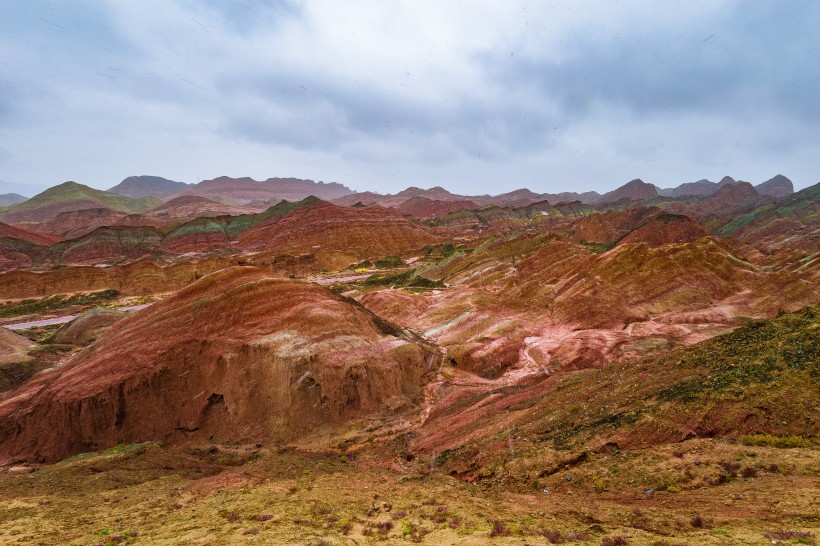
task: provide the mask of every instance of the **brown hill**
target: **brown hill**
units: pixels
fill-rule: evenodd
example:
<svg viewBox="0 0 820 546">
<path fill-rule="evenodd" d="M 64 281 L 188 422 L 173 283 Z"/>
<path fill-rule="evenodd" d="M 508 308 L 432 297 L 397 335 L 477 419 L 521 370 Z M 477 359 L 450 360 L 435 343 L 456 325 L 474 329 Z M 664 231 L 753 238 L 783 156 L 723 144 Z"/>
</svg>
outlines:
<svg viewBox="0 0 820 546">
<path fill-rule="evenodd" d="M 38 298 L 58 294 L 67 294 L 112 289 L 119 291 L 124 295 L 141 295 L 165 293 L 181 289 L 205 275 L 236 264 L 237 259 L 229 257 L 214 257 L 191 262 L 187 261 L 164 266 L 155 263 L 149 260 L 138 260 L 124 265 L 108 267 L 80 266 L 60 268 L 44 271 L 34 271 L 14 270 L 0 273 L 0 299 L 13 299 Z"/>
<path fill-rule="evenodd" d="M 319 249 L 341 251 L 360 259 L 385 256 L 421 248 L 426 245 L 439 242 L 437 237 L 424 227 L 409 221 L 398 213 L 378 207 L 343 207 L 319 201 L 308 206 L 297 209 L 283 217 L 262 222 L 241 233 L 236 245 L 247 251 L 276 251 L 294 254 L 305 254 Z"/>
<path fill-rule="evenodd" d="M 184 191 L 183 195 L 198 195 L 229 204 L 244 204 L 256 201 L 278 201 L 284 199 L 291 201 L 300 200 L 312 195 L 316 196 L 322 199 L 332 199 L 344 196 L 353 192 L 344 185 L 334 182 L 328 183 L 296 178 L 272 178 L 262 181 L 257 181 L 249 177 L 237 178 L 222 176 L 217 178 L 203 181 Z"/>
<path fill-rule="evenodd" d="M 646 183 L 639 179 L 634 179 L 626 184 L 601 196 L 598 203 L 613 203 L 622 199 L 637 200 L 647 200 L 658 196 L 657 188 L 652 184 Z"/>
<path fill-rule="evenodd" d="M 54 234 L 66 238 L 76 238 L 84 235 L 99 227 L 114 225 L 127 216 L 126 213 L 103 207 L 95 207 L 61 212 L 51 219 L 36 226 L 39 231 Z"/>
<path fill-rule="evenodd" d="M 291 441 L 321 427 L 333 426 L 386 408 L 410 404 L 420 398 L 423 376 L 437 360 L 434 349 L 354 304 L 314 284 L 272 278 L 255 268 L 235 268 L 207 277 L 178 294 L 116 324 L 107 335 L 63 366 L 37 376 L 0 403 L 0 460 L 52 461 L 77 453 L 146 440 L 162 440 L 174 444 L 222 441 L 266 442 Z"/>
<path fill-rule="evenodd" d="M 0 238 L 6 238 L 24 241 L 38 245 L 49 245 L 61 241 L 61 237 L 54 235 L 35 232 L 0 222 Z"/>
<path fill-rule="evenodd" d="M 164 200 L 180 193 L 190 187 L 186 183 L 169 180 L 161 177 L 141 175 L 143 176 L 131 176 L 126 178 L 121 182 L 115 186 L 106 190 L 109 192 L 133 198 L 142 198 L 152 196 Z"/>
<path fill-rule="evenodd" d="M 223 204 L 208 198 L 196 195 L 183 195 L 174 198 L 146 212 L 147 215 L 163 218 L 192 218 L 205 216 L 238 215 L 246 212 L 243 208 Z"/>
<path fill-rule="evenodd" d="M 794 190 L 792 181 L 783 175 L 779 174 L 755 187 L 760 194 L 777 198 L 784 197 L 793 193 L 794 193 Z"/>
<path fill-rule="evenodd" d="M 420 219 L 428 219 L 433 218 L 459 210 L 466 209 L 476 209 L 480 207 L 472 201 L 468 200 L 447 201 L 435 200 L 424 197 L 418 196 L 409 199 L 400 204 L 397 208 L 400 212 L 411 215 Z"/>
<path fill-rule="evenodd" d="M 607 211 L 597 214 L 587 215 L 574 222 L 563 231 L 574 242 L 584 242 L 608 244 L 616 242 L 652 218 L 661 213 L 660 209 L 653 207 L 634 206 L 622 211 Z"/>
<path fill-rule="evenodd" d="M 711 234 L 699 224 L 686 216 L 663 213 L 655 216 L 620 240 L 618 244 L 641 243 L 648 243 L 651 247 L 670 243 L 691 243 L 702 237 L 706 237 Z"/>
</svg>

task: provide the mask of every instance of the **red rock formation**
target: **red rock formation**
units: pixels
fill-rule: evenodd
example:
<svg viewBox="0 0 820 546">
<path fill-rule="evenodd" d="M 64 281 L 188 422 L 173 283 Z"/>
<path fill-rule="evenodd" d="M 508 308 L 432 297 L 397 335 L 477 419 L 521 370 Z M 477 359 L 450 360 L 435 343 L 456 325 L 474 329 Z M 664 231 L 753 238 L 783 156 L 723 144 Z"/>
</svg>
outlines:
<svg viewBox="0 0 820 546">
<path fill-rule="evenodd" d="M 35 232 L 13 226 L 0 222 L 0 238 L 4 238 L 15 239 L 39 245 L 49 245 L 61 241 L 61 237 L 54 235 Z"/>
<path fill-rule="evenodd" d="M 417 196 L 409 199 L 400 204 L 397 208 L 400 212 L 411 215 L 420 219 L 428 219 L 433 218 L 456 211 L 464 209 L 476 209 L 480 206 L 469 200 L 445 201 L 431 199 L 424 197 Z"/>
<path fill-rule="evenodd" d="M 578 242 L 611 243 L 616 242 L 652 218 L 662 213 L 659 208 L 635 206 L 623 211 L 607 211 L 597 214 L 590 214 L 574 222 L 568 227 L 564 231 L 571 240 Z"/>
<path fill-rule="evenodd" d="M 425 228 L 410 221 L 393 211 L 377 207 L 343 207 L 324 202 L 319 202 L 309 207 L 298 209 L 281 218 L 274 218 L 260 223 L 242 233 L 238 238 L 237 246 L 248 251 L 275 251 L 296 254 L 303 254 L 320 250 L 337 250 L 362 259 L 401 253 L 439 242 L 438 238 Z"/>
<path fill-rule="evenodd" d="M 68 239 L 80 237 L 89 233 L 100 227 L 115 225 L 127 216 L 126 213 L 102 207 L 68 210 L 60 213 L 53 218 L 36 226 L 38 231 L 54 234 Z"/>
<path fill-rule="evenodd" d="M 163 293 L 178 290 L 205 275 L 237 263 L 237 259 L 228 257 L 200 259 L 195 262 L 183 262 L 166 266 L 162 266 L 148 260 L 141 260 L 120 266 L 106 267 L 80 266 L 63 268 L 40 272 L 17 270 L 0 273 L 0 299 L 13 299 L 36 298 L 59 294 L 115 289 L 126 295 L 142 295 Z"/>
<path fill-rule="evenodd" d="M 209 276 L 174 296 L 117 323 L 103 338 L 62 366 L 33 378 L 0 404 L 0 460 L 54 461 L 75 453 L 105 448 L 116 444 L 155 440 L 179 443 L 226 441 L 265 442 L 293 440 L 321 427 L 335 426 L 385 408 L 388 403 L 406 405 L 420 397 L 424 374 L 437 362 L 434 349 L 356 305 L 317 285 L 272 278 L 256 268 L 236 268 Z"/>
<path fill-rule="evenodd" d="M 612 203 L 622 199 L 637 200 L 644 200 L 653 198 L 658 196 L 657 188 L 652 184 L 646 183 L 639 179 L 635 179 L 616 189 L 601 196 L 598 203 Z"/>
<path fill-rule="evenodd" d="M 174 198 L 153 209 L 149 210 L 144 214 L 162 218 L 185 218 L 208 217 L 224 215 L 238 215 L 247 212 L 241 208 L 223 204 L 205 197 L 194 195 L 184 195 Z"/>
<path fill-rule="evenodd" d="M 639 243 L 647 243 L 651 246 L 657 246 L 670 243 L 688 243 L 693 242 L 702 237 L 710 236 L 710 233 L 699 224 L 687 216 L 662 213 L 653 217 L 620 240 L 618 244 Z"/>
<path fill-rule="evenodd" d="M 249 177 L 237 178 L 223 176 L 210 180 L 205 180 L 185 190 L 184 195 L 197 195 L 228 203 L 243 204 L 258 200 L 268 201 L 286 199 L 291 201 L 303 199 L 311 195 L 324 199 L 332 199 L 344 196 L 351 193 L 350 189 L 340 184 L 333 182 L 329 183 L 293 178 L 270 178 L 264 181 L 257 181 Z"/>
</svg>

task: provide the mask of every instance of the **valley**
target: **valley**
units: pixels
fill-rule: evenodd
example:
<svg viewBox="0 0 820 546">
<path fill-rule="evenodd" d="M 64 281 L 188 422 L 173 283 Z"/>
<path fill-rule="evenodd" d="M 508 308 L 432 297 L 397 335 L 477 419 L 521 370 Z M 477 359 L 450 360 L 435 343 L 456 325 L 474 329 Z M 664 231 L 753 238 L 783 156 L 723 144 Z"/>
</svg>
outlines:
<svg viewBox="0 0 820 546">
<path fill-rule="evenodd" d="M 287 178 L 216 178 L 191 185 L 156 177 L 130 177 L 106 192 L 68 181 L 0 212 L 0 543 L 42 544 L 544 544 L 811 544 L 820 529 L 820 306 L 820 191 L 817 184 L 794 193 L 789 179 L 780 175 L 755 185 L 728 177 L 662 189 L 637 179 L 608 194 L 541 194 L 524 189 L 496 196 L 452 194 L 443 188 L 409 188 L 394 195 L 355 192 L 339 184 Z"/>
</svg>

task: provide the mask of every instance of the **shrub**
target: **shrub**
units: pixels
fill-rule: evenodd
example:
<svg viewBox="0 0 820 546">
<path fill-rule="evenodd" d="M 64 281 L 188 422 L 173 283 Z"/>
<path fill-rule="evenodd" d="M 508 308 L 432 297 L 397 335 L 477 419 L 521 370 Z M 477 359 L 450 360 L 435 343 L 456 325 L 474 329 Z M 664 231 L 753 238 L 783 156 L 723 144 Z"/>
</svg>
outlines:
<svg viewBox="0 0 820 546">
<path fill-rule="evenodd" d="M 628 545 L 628 541 L 625 537 L 619 536 L 615 536 L 613 537 L 604 537 L 601 542 L 601 546 L 624 546 Z"/>
<path fill-rule="evenodd" d="M 394 268 L 404 266 L 405 262 L 398 256 L 385 256 L 375 262 L 375 266 L 379 268 Z"/>
<path fill-rule="evenodd" d="M 490 532 L 490 537 L 507 536 L 510 534 L 509 529 L 499 520 L 492 520 L 492 526 Z"/>
<path fill-rule="evenodd" d="M 747 467 L 742 470 L 741 475 L 744 478 L 752 478 L 757 477 L 758 474 L 756 469 L 752 467 Z"/>
<path fill-rule="evenodd" d="M 697 528 L 701 528 L 704 526 L 704 522 L 703 518 L 699 515 L 695 515 L 695 516 L 691 518 L 690 522 L 691 526 Z"/>
</svg>

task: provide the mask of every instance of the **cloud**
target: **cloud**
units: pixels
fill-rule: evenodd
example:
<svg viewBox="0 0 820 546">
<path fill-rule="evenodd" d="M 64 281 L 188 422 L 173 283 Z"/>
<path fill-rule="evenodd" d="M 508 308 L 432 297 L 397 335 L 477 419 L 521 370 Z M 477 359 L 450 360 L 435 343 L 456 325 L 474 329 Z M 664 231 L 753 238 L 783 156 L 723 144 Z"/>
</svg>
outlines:
<svg viewBox="0 0 820 546">
<path fill-rule="evenodd" d="M 388 2 L 160 0 L 53 3 L 36 1 L 0 4 L 0 133 L 8 153 L 0 159 L 0 179 L 57 183 L 70 177 L 106 188 L 132 173 L 152 173 L 188 181 L 220 174 L 267 176 L 291 175 L 341 181 L 357 188 L 393 191 L 428 180 L 468 193 L 499 193 L 525 184 L 542 191 L 609 189 L 637 176 L 664 185 L 726 174 L 759 182 L 782 170 L 801 186 L 816 182 L 814 150 L 820 143 L 816 127 L 820 117 L 820 70 L 818 64 L 820 5 L 810 1 L 741 3 L 730 0 L 702 0 L 661 6 L 644 1 L 529 2 Z"/>
</svg>

